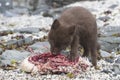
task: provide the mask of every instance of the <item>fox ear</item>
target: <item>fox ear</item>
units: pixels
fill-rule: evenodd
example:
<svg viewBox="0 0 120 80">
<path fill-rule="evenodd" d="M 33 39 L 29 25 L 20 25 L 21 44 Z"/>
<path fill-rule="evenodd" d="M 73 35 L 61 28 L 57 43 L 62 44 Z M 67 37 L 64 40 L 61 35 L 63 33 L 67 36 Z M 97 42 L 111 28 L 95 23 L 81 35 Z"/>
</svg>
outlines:
<svg viewBox="0 0 120 80">
<path fill-rule="evenodd" d="M 59 21 L 56 19 L 55 19 L 52 25 L 51 29 L 57 29 L 60 25 Z"/>
<path fill-rule="evenodd" d="M 71 26 L 70 28 L 69 26 L 69 34 L 72 35 L 74 34 L 75 30 L 75 26 Z"/>
</svg>

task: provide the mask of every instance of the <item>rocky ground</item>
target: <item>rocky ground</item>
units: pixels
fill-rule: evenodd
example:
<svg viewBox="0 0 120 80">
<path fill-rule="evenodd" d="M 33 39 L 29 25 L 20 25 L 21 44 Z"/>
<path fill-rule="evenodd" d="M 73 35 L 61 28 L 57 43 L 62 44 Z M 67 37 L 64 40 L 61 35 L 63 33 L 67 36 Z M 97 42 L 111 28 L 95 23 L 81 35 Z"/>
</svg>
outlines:
<svg viewBox="0 0 120 80">
<path fill-rule="evenodd" d="M 91 1 L 93 2 L 87 1 L 77 2 L 73 4 L 68 5 L 61 8 L 53 9 L 48 11 L 47 14 L 53 16 L 53 17 L 43 17 L 44 12 L 38 15 L 28 15 L 26 9 L 16 8 L 12 10 L 8 11 L 4 14 L 0 14 L 0 67 L 1 65 L 0 72 L 0 80 L 71 80 L 120 80 L 120 19 L 119 21 L 120 15 L 120 1 L 118 0 L 106 0 L 102 1 Z M 87 72 L 80 73 L 80 74 L 76 76 L 72 76 L 72 74 L 58 74 L 60 75 L 53 74 L 43 75 L 30 73 L 26 73 L 22 71 L 20 65 L 21 61 L 30 55 L 33 55 L 27 50 L 27 46 L 28 47 L 32 48 L 35 52 L 45 52 L 49 51 L 49 45 L 47 41 L 47 33 L 48 33 L 50 29 L 50 25 L 52 24 L 53 20 L 53 18 L 55 18 L 59 16 L 60 12 L 66 8 L 70 7 L 74 7 L 72 6 L 82 6 L 90 10 L 95 16 L 97 20 L 99 36 L 99 43 L 101 44 L 101 48 L 100 52 L 102 57 L 102 59 L 98 61 L 98 65 L 100 66 L 100 70 L 95 70 L 94 68 L 90 68 Z"/>
</svg>

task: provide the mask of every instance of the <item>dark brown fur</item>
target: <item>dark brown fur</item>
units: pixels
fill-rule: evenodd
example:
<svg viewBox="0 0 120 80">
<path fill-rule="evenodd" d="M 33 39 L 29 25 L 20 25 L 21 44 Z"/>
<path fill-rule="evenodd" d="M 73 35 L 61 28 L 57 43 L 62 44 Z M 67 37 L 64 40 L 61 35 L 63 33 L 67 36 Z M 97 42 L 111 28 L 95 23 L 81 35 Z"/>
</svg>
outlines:
<svg viewBox="0 0 120 80">
<path fill-rule="evenodd" d="M 87 10 L 85 8 L 79 7 L 72 7 L 74 8 L 70 8 L 63 12 L 61 16 L 53 22 L 51 29 L 49 33 L 48 39 L 50 43 L 51 47 L 51 51 L 53 54 L 60 53 L 60 51 L 64 49 L 68 46 L 70 45 L 71 46 L 70 57 L 71 60 L 75 60 L 75 58 L 79 55 L 77 54 L 78 48 L 79 43 L 84 49 L 84 53 L 83 56 L 89 56 L 87 55 L 91 54 L 92 63 L 95 67 L 97 64 L 97 53 L 96 55 L 97 49 L 97 44 L 98 46 L 97 39 L 97 29 L 96 20 L 92 14 Z"/>
</svg>

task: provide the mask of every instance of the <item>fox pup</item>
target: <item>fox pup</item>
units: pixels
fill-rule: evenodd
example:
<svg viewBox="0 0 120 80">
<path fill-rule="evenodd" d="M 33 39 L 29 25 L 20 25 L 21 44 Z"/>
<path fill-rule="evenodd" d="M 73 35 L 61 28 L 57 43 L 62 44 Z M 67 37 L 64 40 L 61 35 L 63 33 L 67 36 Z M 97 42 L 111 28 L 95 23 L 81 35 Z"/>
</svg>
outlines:
<svg viewBox="0 0 120 80">
<path fill-rule="evenodd" d="M 93 66 L 97 66 L 97 48 L 98 44 L 97 39 L 97 26 L 95 17 L 86 9 L 82 7 L 73 7 L 71 8 L 70 8 L 64 11 L 58 19 L 55 19 L 51 27 L 51 29 L 48 35 L 48 40 L 50 44 L 51 48 L 51 52 L 54 54 L 56 54 L 60 53 L 60 51 L 65 49 L 68 46 L 72 47 L 71 48 L 70 55 L 69 57 L 71 61 L 75 60 L 78 56 L 77 50 L 78 52 L 78 46 L 81 45 L 83 47 L 84 51 L 83 57 L 84 56 L 89 56 L 87 55 L 91 54 L 91 57 Z"/>
</svg>

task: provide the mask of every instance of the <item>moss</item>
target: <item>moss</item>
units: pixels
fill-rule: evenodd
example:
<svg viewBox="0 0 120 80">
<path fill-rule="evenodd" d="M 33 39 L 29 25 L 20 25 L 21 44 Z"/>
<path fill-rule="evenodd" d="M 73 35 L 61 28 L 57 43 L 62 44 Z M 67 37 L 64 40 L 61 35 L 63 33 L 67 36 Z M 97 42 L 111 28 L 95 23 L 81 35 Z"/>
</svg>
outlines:
<svg viewBox="0 0 120 80">
<path fill-rule="evenodd" d="M 74 74 L 72 73 L 67 73 L 67 77 L 72 78 L 74 77 Z"/>
<path fill-rule="evenodd" d="M 116 53 L 117 55 L 120 54 L 120 51 L 117 51 Z"/>
<path fill-rule="evenodd" d="M 119 37 L 120 37 L 120 33 L 114 33 L 116 34 L 112 34 L 112 36 Z"/>
<path fill-rule="evenodd" d="M 14 59 L 12 59 L 11 62 L 11 64 L 16 64 L 18 62 Z"/>
</svg>

